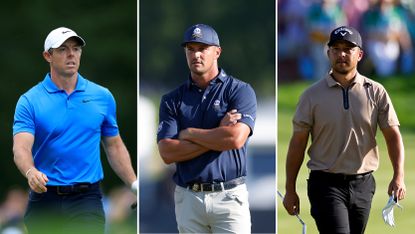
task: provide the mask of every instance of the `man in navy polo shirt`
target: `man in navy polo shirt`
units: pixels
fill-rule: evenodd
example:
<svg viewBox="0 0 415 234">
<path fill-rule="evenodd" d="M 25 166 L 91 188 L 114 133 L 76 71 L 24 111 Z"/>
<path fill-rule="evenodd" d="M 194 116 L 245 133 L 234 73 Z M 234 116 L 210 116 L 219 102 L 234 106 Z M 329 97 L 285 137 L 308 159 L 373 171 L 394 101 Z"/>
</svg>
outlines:
<svg viewBox="0 0 415 234">
<path fill-rule="evenodd" d="M 78 72 L 82 50 L 86 42 L 72 30 L 64 27 L 60 27 L 50 32 L 45 41 L 43 57 L 50 65 L 50 71 L 42 81 L 21 96 L 18 101 L 15 112 L 13 129 L 14 141 L 13 150 L 15 163 L 22 174 L 26 176 L 30 187 L 29 203 L 25 216 L 25 223 L 30 233 L 104 233 L 105 220 L 99 183 L 103 178 L 103 171 L 100 159 L 100 142 L 102 142 L 110 165 L 119 177 L 136 192 L 137 188 L 137 179 L 131 163 L 129 154 L 120 136 L 116 120 L 116 110 L 115 101 L 109 90 L 90 81 L 81 76 Z"/>
<path fill-rule="evenodd" d="M 226 232 L 241 233 L 250 233 L 251 225 L 248 197 L 248 192 L 245 186 L 247 141 L 253 132 L 256 115 L 256 94 L 250 85 L 226 74 L 224 70 L 218 67 L 218 62 L 221 52 L 218 36 L 214 29 L 207 25 L 197 23 L 186 30 L 182 45 L 184 49 L 190 73 L 188 80 L 176 89 L 162 97 L 159 115 L 159 125 L 157 137 L 159 151 L 162 158 L 166 164 L 176 163 L 176 171 L 173 178 L 177 185 L 175 191 L 175 211 L 178 228 L 181 233 L 222 233 Z"/>
</svg>

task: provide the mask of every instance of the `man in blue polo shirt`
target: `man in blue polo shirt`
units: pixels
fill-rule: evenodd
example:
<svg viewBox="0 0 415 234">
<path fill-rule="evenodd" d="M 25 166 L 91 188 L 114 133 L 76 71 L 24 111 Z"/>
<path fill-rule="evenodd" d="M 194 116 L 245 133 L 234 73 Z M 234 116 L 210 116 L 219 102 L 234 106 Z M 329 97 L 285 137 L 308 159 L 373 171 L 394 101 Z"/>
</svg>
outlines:
<svg viewBox="0 0 415 234">
<path fill-rule="evenodd" d="M 50 32 L 45 41 L 43 57 L 50 65 L 50 73 L 46 74 L 44 80 L 19 97 L 15 112 L 13 130 L 14 141 L 13 150 L 15 163 L 22 174 L 26 176 L 30 187 L 29 202 L 25 217 L 25 223 L 30 233 L 104 233 L 105 218 L 101 198 L 99 183 L 103 178 L 103 171 L 100 159 L 100 142 L 102 142 L 110 165 L 119 177 L 136 192 L 137 188 L 137 179 L 131 163 L 129 154 L 120 136 L 116 120 L 116 110 L 115 101 L 109 90 L 90 81 L 81 76 L 78 72 L 82 50 L 86 42 L 72 30 L 64 27 L 60 27 Z"/>
<path fill-rule="evenodd" d="M 162 97 L 159 115 L 159 125 L 157 137 L 159 153 L 166 164 L 176 163 L 176 171 L 173 178 L 177 185 L 175 191 L 175 211 L 178 228 L 180 233 L 221 233 L 225 232 L 242 233 L 250 233 L 251 225 L 248 197 L 248 192 L 245 186 L 247 141 L 248 137 L 252 135 L 256 116 L 256 94 L 250 85 L 226 74 L 224 70 L 218 67 L 218 62 L 221 52 L 218 36 L 214 29 L 207 25 L 201 24 L 195 24 L 185 31 L 183 45 L 190 73 L 188 80 L 176 89 Z"/>
</svg>

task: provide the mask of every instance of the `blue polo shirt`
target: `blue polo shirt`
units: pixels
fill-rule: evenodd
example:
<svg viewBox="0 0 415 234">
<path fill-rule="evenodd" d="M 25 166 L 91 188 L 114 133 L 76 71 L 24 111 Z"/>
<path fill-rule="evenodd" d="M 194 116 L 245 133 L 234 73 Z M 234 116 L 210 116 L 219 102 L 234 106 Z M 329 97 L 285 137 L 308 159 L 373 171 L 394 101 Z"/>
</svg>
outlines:
<svg viewBox="0 0 415 234">
<path fill-rule="evenodd" d="M 35 167 L 47 175 L 49 181 L 47 185 L 68 185 L 81 182 L 88 182 L 93 183 L 103 179 L 103 172 L 100 157 L 100 144 L 101 136 L 118 136 L 118 127 L 116 121 L 116 108 L 115 101 L 109 90 L 92 82 L 87 80 L 78 74 L 78 78 L 75 90 L 69 95 L 54 84 L 48 73 L 44 80 L 22 95 L 18 101 L 15 112 L 13 128 L 13 135 L 22 132 L 26 132 L 34 135 L 34 143 L 32 151 Z"/>
<path fill-rule="evenodd" d="M 257 105 L 255 92 L 250 85 L 226 74 L 222 68 L 219 75 L 211 81 L 208 87 L 204 90 L 197 87 L 190 78 L 187 82 L 171 92 L 163 96 L 161 100 L 159 115 L 159 126 L 157 136 L 157 141 L 168 138 L 173 139 L 177 139 L 179 132 L 184 129 L 191 127 L 206 129 L 210 129 L 218 127 L 222 118 L 232 109 L 237 109 L 242 114 L 242 118 L 238 121 L 250 126 L 252 136 L 256 115 L 256 109 Z M 180 186 L 185 187 L 190 183 L 201 182 L 207 183 L 228 181 L 241 176 L 246 176 L 247 152 L 247 142 L 242 148 L 219 152 L 217 151 L 209 151 L 193 159 L 183 162 L 176 163 L 176 171 L 173 177 L 174 181 Z"/>
</svg>

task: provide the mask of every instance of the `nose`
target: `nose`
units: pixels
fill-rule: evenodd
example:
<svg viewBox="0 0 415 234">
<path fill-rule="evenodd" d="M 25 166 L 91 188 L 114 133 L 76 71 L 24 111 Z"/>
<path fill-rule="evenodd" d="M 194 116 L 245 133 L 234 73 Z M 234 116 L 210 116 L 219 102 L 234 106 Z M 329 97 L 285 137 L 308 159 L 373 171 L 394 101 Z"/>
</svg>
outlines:
<svg viewBox="0 0 415 234">
<path fill-rule="evenodd" d="M 195 51 L 194 55 L 195 57 L 196 58 L 200 58 L 201 54 L 201 51 Z"/>
<path fill-rule="evenodd" d="M 68 51 L 68 55 L 74 55 L 75 53 L 75 49 L 73 48 L 69 48 Z"/>
</svg>

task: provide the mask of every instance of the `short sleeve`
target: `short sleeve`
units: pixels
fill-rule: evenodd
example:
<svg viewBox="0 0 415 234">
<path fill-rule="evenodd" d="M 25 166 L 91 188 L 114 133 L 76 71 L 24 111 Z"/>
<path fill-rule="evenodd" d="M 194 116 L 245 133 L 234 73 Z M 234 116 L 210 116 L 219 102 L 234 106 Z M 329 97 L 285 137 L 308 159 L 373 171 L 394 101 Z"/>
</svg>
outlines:
<svg viewBox="0 0 415 234">
<path fill-rule="evenodd" d="M 116 113 L 116 102 L 113 96 L 109 90 L 105 90 L 107 91 L 107 113 L 104 119 L 103 123 L 101 127 L 101 135 L 104 136 L 109 136 L 109 137 L 118 135 L 119 133 L 117 122 Z"/>
<path fill-rule="evenodd" d="M 307 97 L 306 93 L 305 93 L 300 97 L 293 119 L 293 128 L 294 132 L 303 131 L 310 131 L 313 123 L 313 119 L 312 110 L 310 103 L 310 101 Z"/>
<path fill-rule="evenodd" d="M 160 103 L 159 114 L 159 123 L 157 133 L 157 142 L 161 141 L 160 140 L 168 138 L 168 139 L 177 138 L 179 131 L 179 126 L 178 122 L 177 111 L 174 104 L 175 103 L 173 99 L 168 95 L 164 95 L 166 96 L 163 96 Z"/>
<path fill-rule="evenodd" d="M 18 101 L 16 106 L 13 125 L 13 136 L 21 132 L 26 132 L 30 133 L 34 135 L 35 133 L 35 126 L 33 113 L 32 108 L 29 101 L 26 96 L 21 96 Z"/>
<path fill-rule="evenodd" d="M 380 94 L 378 102 L 379 111 L 378 114 L 378 124 L 381 129 L 383 129 L 392 126 L 399 126 L 399 121 L 396 113 L 392 104 L 392 102 L 389 96 L 384 88 L 382 88 Z"/>
<path fill-rule="evenodd" d="M 231 109 L 236 109 L 238 113 L 241 113 L 242 117 L 238 122 L 242 122 L 246 124 L 250 127 L 251 131 L 249 137 L 253 134 L 255 123 L 256 118 L 257 102 L 255 91 L 253 89 L 250 85 L 246 83 L 242 83 L 241 87 L 237 88 L 234 92 L 235 92 L 233 96 L 230 110 Z"/>
</svg>

